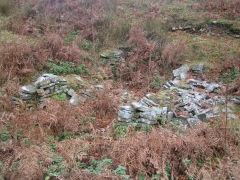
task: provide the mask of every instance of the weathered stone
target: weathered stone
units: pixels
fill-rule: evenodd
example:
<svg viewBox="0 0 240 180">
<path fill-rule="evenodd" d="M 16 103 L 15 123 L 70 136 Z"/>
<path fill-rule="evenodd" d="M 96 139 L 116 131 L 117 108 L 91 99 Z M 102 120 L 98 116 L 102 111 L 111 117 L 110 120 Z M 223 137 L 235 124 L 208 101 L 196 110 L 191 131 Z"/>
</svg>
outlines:
<svg viewBox="0 0 240 180">
<path fill-rule="evenodd" d="M 134 102 L 130 105 L 132 105 L 133 109 L 136 109 L 134 110 L 145 112 L 143 111 L 148 111 L 149 107 L 146 106 L 142 104 L 137 102 Z"/>
<path fill-rule="evenodd" d="M 215 91 L 214 90 L 220 87 L 219 84 L 216 83 L 212 83 L 208 85 L 206 91 L 207 93 L 211 93 Z"/>
<path fill-rule="evenodd" d="M 172 121 L 174 116 L 174 113 L 172 112 L 168 112 L 167 119 L 168 121 Z"/>
<path fill-rule="evenodd" d="M 204 122 L 209 122 L 207 121 L 207 117 L 206 113 L 201 113 L 197 115 L 198 119 Z"/>
<path fill-rule="evenodd" d="M 45 86 L 51 83 L 52 82 L 51 79 L 57 78 L 57 76 L 52 74 L 43 74 L 42 76 L 38 78 L 36 82 L 34 84 L 37 88 L 41 86 Z"/>
<path fill-rule="evenodd" d="M 75 96 L 76 94 L 74 90 L 73 89 L 69 89 L 71 90 L 68 90 L 67 94 L 70 96 Z"/>
<path fill-rule="evenodd" d="M 42 101 L 47 98 L 52 96 L 56 94 L 67 93 L 70 97 L 71 95 L 70 103 L 73 104 L 78 104 L 78 95 L 73 91 L 75 90 L 71 89 L 69 90 L 67 87 L 67 79 L 66 79 L 62 77 L 51 74 L 43 74 L 42 76 L 38 78 L 34 84 L 34 86 L 32 85 L 20 87 L 22 92 L 20 95 L 21 99 L 26 100 L 31 100 L 37 98 L 38 98 Z M 73 77 L 78 80 L 76 81 L 81 81 L 81 79 L 78 75 L 74 76 Z"/>
<path fill-rule="evenodd" d="M 128 122 L 132 122 L 131 121 L 133 117 L 133 110 L 131 106 L 120 106 L 119 108 L 118 117 L 118 121 Z"/>
<path fill-rule="evenodd" d="M 140 112 L 139 114 L 141 119 L 145 119 L 149 121 L 151 121 L 154 123 L 152 124 L 157 124 L 158 116 L 161 115 L 161 111 L 160 109 L 158 110 L 150 108 L 149 107 L 148 111 Z"/>
<path fill-rule="evenodd" d="M 119 50 L 114 50 L 108 49 L 110 50 L 106 50 L 100 54 L 100 57 L 103 58 L 109 59 L 114 58 L 118 58 L 123 57 L 123 51 Z"/>
<path fill-rule="evenodd" d="M 157 94 L 148 94 L 138 102 L 134 102 L 130 105 L 131 109 L 128 114 L 131 118 L 127 118 L 129 124 L 135 123 L 138 124 L 157 124 L 160 120 L 162 124 L 169 121 L 175 122 L 177 120 L 183 124 L 187 122 L 192 128 L 198 125 L 202 122 L 207 122 L 212 119 L 219 117 L 219 109 L 216 113 L 213 109 L 213 105 L 217 107 L 218 104 L 225 103 L 224 97 L 220 96 L 212 97 L 208 94 L 214 92 L 214 90 L 220 87 L 218 83 L 208 83 L 208 82 L 195 79 L 189 79 L 187 84 L 182 81 L 181 73 L 187 73 L 188 69 L 183 66 L 175 71 L 174 69 L 174 74 L 175 80 L 173 81 L 166 82 L 164 86 L 167 90 L 162 91 Z M 202 73 L 204 68 L 203 65 L 198 65 L 191 68 L 192 72 Z M 229 99 L 240 103 L 240 98 L 229 98 Z M 230 113 L 230 119 L 235 117 L 233 113 L 229 111 Z M 205 89 L 205 92 L 199 89 L 200 88 Z M 212 106 L 212 108 L 206 109 L 204 108 Z M 177 115 L 175 115 L 172 111 L 176 111 Z M 119 114 L 123 113 L 120 109 Z M 157 108 L 159 107 L 164 107 L 161 109 Z M 182 72 L 181 69 L 185 69 Z M 120 120 L 123 119 L 119 117 Z M 167 106 L 171 108 L 167 108 Z"/>
<path fill-rule="evenodd" d="M 130 96 L 131 95 L 127 92 L 123 92 L 122 94 L 123 98 L 122 100 L 125 104 L 126 103 L 128 99 Z"/>
<path fill-rule="evenodd" d="M 95 87 L 94 85 L 95 89 L 99 90 L 103 90 L 104 88 L 104 86 L 102 85 L 95 85 Z"/>
<path fill-rule="evenodd" d="M 185 65 L 181 66 L 180 68 L 173 70 L 173 74 L 175 79 L 179 80 L 183 80 L 187 79 L 188 75 L 189 67 Z"/>
<path fill-rule="evenodd" d="M 71 103 L 69 104 L 78 105 L 79 101 L 79 99 L 78 94 L 77 96 L 76 94 L 72 96 L 69 101 Z"/>
<path fill-rule="evenodd" d="M 31 100 L 35 98 L 35 96 L 34 95 L 22 93 L 21 95 L 20 93 L 20 98 L 23 100 Z"/>
<path fill-rule="evenodd" d="M 151 100 L 145 97 L 143 97 L 140 101 L 140 103 L 146 106 L 157 106 L 157 104 Z"/>
<path fill-rule="evenodd" d="M 189 79 L 188 82 L 194 86 L 199 88 L 206 89 L 204 88 L 208 87 L 208 83 L 206 81 L 202 81 L 194 79 Z"/>
<path fill-rule="evenodd" d="M 232 97 L 231 99 L 230 97 L 230 101 L 231 101 L 236 104 L 240 104 L 240 97 Z"/>
<path fill-rule="evenodd" d="M 179 86 L 179 88 L 189 90 L 190 89 L 194 89 L 194 87 L 190 85 L 186 84 L 183 84 Z"/>
<path fill-rule="evenodd" d="M 191 68 L 192 71 L 195 72 L 200 72 L 200 74 L 203 70 L 203 66 L 204 68 L 203 64 L 199 64 L 197 65 L 193 65 Z"/>
<path fill-rule="evenodd" d="M 215 96 L 214 95 L 213 100 L 215 100 L 217 104 L 225 104 L 226 101 L 224 97 Z"/>
<path fill-rule="evenodd" d="M 171 81 L 170 82 L 176 86 L 177 85 L 180 83 L 180 80 L 175 79 Z"/>
<path fill-rule="evenodd" d="M 75 74 L 70 74 L 72 75 L 68 75 L 64 78 L 66 79 L 67 83 L 66 82 L 67 87 L 75 89 L 80 89 L 84 88 L 88 86 L 88 84 L 84 81 L 83 80 L 80 76 Z"/>
<path fill-rule="evenodd" d="M 163 115 L 167 115 L 168 108 L 167 107 L 163 107 L 162 109 L 162 113 Z"/>
<path fill-rule="evenodd" d="M 206 94 L 205 93 L 195 92 L 194 91 L 195 99 L 195 100 L 200 101 L 204 100 L 206 98 Z"/>
<path fill-rule="evenodd" d="M 20 89 L 21 92 L 27 94 L 36 94 L 37 89 L 36 88 L 35 86 L 31 85 L 25 85 L 27 86 L 22 86 Z"/>
<path fill-rule="evenodd" d="M 187 121 L 190 126 L 194 128 L 195 127 L 201 124 L 201 121 L 197 118 L 188 118 Z"/>
</svg>

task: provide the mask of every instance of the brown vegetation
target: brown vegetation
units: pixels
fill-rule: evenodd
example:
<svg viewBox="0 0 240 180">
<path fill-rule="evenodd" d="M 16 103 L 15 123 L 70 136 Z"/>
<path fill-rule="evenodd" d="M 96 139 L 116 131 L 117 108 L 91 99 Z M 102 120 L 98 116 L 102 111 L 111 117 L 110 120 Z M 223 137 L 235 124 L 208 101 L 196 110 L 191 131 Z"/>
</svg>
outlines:
<svg viewBox="0 0 240 180">
<path fill-rule="evenodd" d="M 162 13 L 163 7 L 151 0 L 150 5 L 143 1 L 136 3 L 143 9 L 147 9 L 136 13 L 144 17 L 143 20 L 136 20 L 129 22 L 125 14 L 118 18 L 117 4 L 121 1 L 111 0 L 19 0 L 14 14 L 7 18 L 2 24 L 1 28 L 20 35 L 17 39 L 7 42 L 1 42 L 0 47 L 0 171 L 0 178 L 11 179 L 38 179 L 49 178 L 49 167 L 56 165 L 56 157 L 62 157 L 61 166 L 55 166 L 54 168 L 64 167 L 61 176 L 51 175 L 50 179 L 119 179 L 125 177 L 115 174 L 114 170 L 120 165 L 126 167 L 126 173 L 132 178 L 139 179 L 144 176 L 147 180 L 157 174 L 166 179 L 231 179 L 233 173 L 236 178 L 240 166 L 236 159 L 239 155 L 239 126 L 229 121 L 226 115 L 208 125 L 203 125 L 197 129 L 189 129 L 183 132 L 180 126 L 178 130 L 159 126 L 153 127 L 148 132 L 129 126 L 119 133 L 125 133 L 122 139 L 117 136 L 115 130 L 118 106 L 123 103 L 122 93 L 128 88 L 135 90 L 133 99 L 137 100 L 137 95 L 145 95 L 147 91 L 158 91 L 162 80 L 164 81 L 170 71 L 180 66 L 186 49 L 186 41 L 167 41 L 165 36 L 155 26 L 158 21 L 157 17 Z M 40 68 L 44 67 L 49 59 L 73 62 L 76 66 L 82 64 L 90 64 L 89 67 L 93 72 L 88 80 L 95 83 L 102 83 L 103 78 L 109 78 L 104 90 L 92 92 L 93 96 L 76 106 L 50 98 L 42 104 L 37 101 L 26 102 L 20 101 L 18 106 L 13 105 L 12 98 L 18 95 L 20 84 L 31 81 L 30 75 L 37 74 Z M 128 46 L 124 51 L 126 61 L 118 65 L 116 74 L 119 81 L 113 81 L 113 75 L 99 77 L 102 81 L 98 82 L 97 74 L 104 74 L 105 69 L 99 66 L 98 52 L 105 48 L 123 45 Z M 232 0 L 227 3 L 223 1 L 212 1 L 201 2 L 202 7 L 212 10 L 217 10 L 222 14 L 237 18 L 239 14 L 239 2 Z M 113 162 L 108 168 L 102 168 L 101 174 L 86 173 L 85 169 L 91 165 L 90 160 L 95 159 L 100 161 L 105 158 L 111 158 Z M 235 67 L 239 73 L 240 66 L 239 57 L 225 62 L 215 73 L 221 74 L 232 72 Z M 239 94 L 240 82 L 239 77 L 227 91 Z M 77 42 L 82 40 L 86 40 L 92 46 L 90 51 L 79 47 Z M 0 12 L 7 14 L 11 11 L 4 10 L 1 3 L 6 1 L 0 0 Z M 128 10 L 137 5 L 129 3 L 124 10 Z M 158 76 L 157 88 L 150 86 Z M 85 168 L 80 168 L 78 162 L 85 163 Z M 147 21 L 145 28 L 144 26 L 142 21 Z"/>
<path fill-rule="evenodd" d="M 0 67 L 1 75 L 0 79 L 2 83 L 4 81 L 2 80 L 7 80 L 12 79 L 12 78 L 17 76 L 21 77 L 22 73 L 23 70 L 24 72 L 24 69 L 34 69 L 39 62 L 36 61 L 33 56 L 33 49 L 29 43 L 28 41 L 19 39 L 15 41 L 7 43 L 3 43 L 1 46 L 0 50 L 1 56 Z"/>
<path fill-rule="evenodd" d="M 207 0 L 205 1 L 200 3 L 200 7 L 204 9 L 205 10 L 211 11 L 215 11 L 220 14 L 229 16 L 230 17 L 234 19 L 235 18 L 239 18 L 240 16 L 240 2 L 237 0 L 228 0 L 230 1 L 222 0 L 217 0 L 219 1 L 213 0 Z"/>
<path fill-rule="evenodd" d="M 124 165 L 124 166 L 128 167 L 128 173 L 133 176 L 139 176 L 143 173 L 149 175 L 156 174 L 164 172 L 163 177 L 164 179 L 180 177 L 182 175 L 197 179 L 202 179 L 201 176 L 203 176 L 202 171 L 205 168 L 198 165 L 202 161 L 211 161 L 212 158 L 220 156 L 223 154 L 227 153 L 224 149 L 225 145 L 224 140 L 224 135 L 218 128 L 214 129 L 207 127 L 201 127 L 200 129 L 192 130 L 184 135 L 177 136 L 170 131 L 163 129 L 154 129 L 151 133 L 147 134 L 143 133 L 131 136 L 115 143 L 112 155 L 115 163 Z M 169 172 L 165 171 L 165 169 L 168 164 L 171 168 Z M 190 160 L 189 164 L 185 163 L 184 159 Z"/>
</svg>

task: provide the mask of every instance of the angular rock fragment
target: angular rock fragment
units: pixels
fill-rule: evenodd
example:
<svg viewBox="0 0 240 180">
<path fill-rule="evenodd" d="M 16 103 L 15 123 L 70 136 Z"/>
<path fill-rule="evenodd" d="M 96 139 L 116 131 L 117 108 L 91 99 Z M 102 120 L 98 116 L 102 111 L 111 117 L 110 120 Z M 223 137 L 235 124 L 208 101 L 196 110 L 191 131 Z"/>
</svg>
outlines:
<svg viewBox="0 0 240 180">
<path fill-rule="evenodd" d="M 35 86 L 31 85 L 25 85 L 27 86 L 22 86 L 20 89 L 20 90 L 22 93 L 31 94 L 35 94 L 37 90 Z"/>
<path fill-rule="evenodd" d="M 131 106 L 120 106 L 118 114 L 118 121 L 123 122 L 131 122 L 131 121 L 133 117 L 133 110 Z"/>
<path fill-rule="evenodd" d="M 191 68 L 192 74 L 193 76 L 197 76 L 203 72 L 203 68 L 204 68 L 203 64 L 199 64 L 197 65 L 193 65 Z"/>
<path fill-rule="evenodd" d="M 187 79 L 188 75 L 189 67 L 185 65 L 181 66 L 180 68 L 173 70 L 173 74 L 175 79 L 178 80 L 183 80 Z"/>
<path fill-rule="evenodd" d="M 195 127 L 201 124 L 201 121 L 197 118 L 188 118 L 187 121 L 190 126 L 194 128 Z"/>
<path fill-rule="evenodd" d="M 71 103 L 69 104 L 78 105 L 79 103 L 79 98 L 77 94 L 76 94 L 72 96 L 69 101 Z"/>
<path fill-rule="evenodd" d="M 215 83 L 210 83 L 212 84 L 209 84 L 206 90 L 207 93 L 211 93 L 215 91 L 214 90 L 220 87 L 219 84 Z"/>
</svg>

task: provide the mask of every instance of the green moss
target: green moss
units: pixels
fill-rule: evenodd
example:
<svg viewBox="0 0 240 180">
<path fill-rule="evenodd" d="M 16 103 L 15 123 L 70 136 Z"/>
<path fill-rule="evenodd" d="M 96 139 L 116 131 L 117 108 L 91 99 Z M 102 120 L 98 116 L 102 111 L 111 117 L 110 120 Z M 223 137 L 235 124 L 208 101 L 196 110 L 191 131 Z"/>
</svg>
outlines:
<svg viewBox="0 0 240 180">
<path fill-rule="evenodd" d="M 212 24 L 214 24 L 220 27 L 222 27 L 231 28 L 233 25 L 233 23 L 228 21 L 222 20 L 218 20 L 216 21 L 212 21 Z"/>
<path fill-rule="evenodd" d="M 116 49 L 109 49 L 104 51 L 103 51 L 100 56 L 103 58 L 110 59 L 115 59 L 115 55 L 117 51 Z"/>
<path fill-rule="evenodd" d="M 76 89 L 81 89 L 85 87 L 88 87 L 89 86 L 87 82 L 82 80 L 80 76 L 72 74 L 73 75 L 68 75 L 64 77 L 67 81 L 67 85 L 69 88 Z"/>
<path fill-rule="evenodd" d="M 57 95 L 53 95 L 52 98 L 53 98 L 60 101 L 66 101 L 67 99 L 67 95 L 64 93 Z"/>
<path fill-rule="evenodd" d="M 232 33 L 240 34 L 240 26 L 234 25 L 233 25 L 230 30 L 230 31 L 234 32 Z"/>
</svg>

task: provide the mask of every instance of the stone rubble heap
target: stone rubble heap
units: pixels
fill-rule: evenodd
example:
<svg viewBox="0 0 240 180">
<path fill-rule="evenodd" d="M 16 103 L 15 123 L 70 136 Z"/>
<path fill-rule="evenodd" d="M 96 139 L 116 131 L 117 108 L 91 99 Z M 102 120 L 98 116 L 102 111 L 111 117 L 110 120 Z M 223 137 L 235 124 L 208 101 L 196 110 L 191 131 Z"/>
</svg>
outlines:
<svg viewBox="0 0 240 180">
<path fill-rule="evenodd" d="M 120 106 L 118 114 L 118 121 L 123 124 L 128 125 L 136 125 L 140 126 L 146 124 L 152 125 L 160 123 L 161 124 L 172 121 L 182 124 L 187 124 L 194 127 L 202 122 L 208 122 L 220 116 L 220 110 L 217 106 L 225 103 L 225 98 L 219 95 L 216 91 L 222 87 L 216 83 L 211 83 L 197 79 L 188 79 L 188 73 L 191 72 L 193 76 L 197 76 L 203 72 L 204 68 L 202 64 L 189 67 L 185 65 L 173 71 L 174 80 L 165 83 L 163 87 L 165 90 L 161 91 L 156 94 L 148 94 L 138 102 L 134 102 L 127 106 Z M 240 98 L 237 97 L 229 99 L 235 103 L 240 103 Z M 235 118 L 234 114 L 230 114 L 232 118 Z"/>
<path fill-rule="evenodd" d="M 65 78 L 51 74 L 43 74 L 42 76 L 37 79 L 33 85 L 29 85 L 23 86 L 20 88 L 20 97 L 21 99 L 26 101 L 38 99 L 39 98 L 41 103 L 42 102 L 43 102 L 45 98 L 47 98 L 57 94 L 59 95 L 63 93 L 66 93 L 69 97 L 70 95 L 70 103 L 73 104 L 78 104 L 78 96 L 73 89 L 69 89 L 67 86 L 67 81 Z"/>
<path fill-rule="evenodd" d="M 167 107 L 159 108 L 157 104 L 151 100 L 149 98 L 150 94 L 149 94 L 138 102 L 134 102 L 129 106 L 120 106 L 120 109 L 118 113 L 118 121 L 125 124 L 137 125 L 140 124 L 146 124 L 153 125 L 158 123 L 158 120 L 160 120 L 160 116 L 162 115 L 166 115 L 167 111 Z"/>
</svg>

